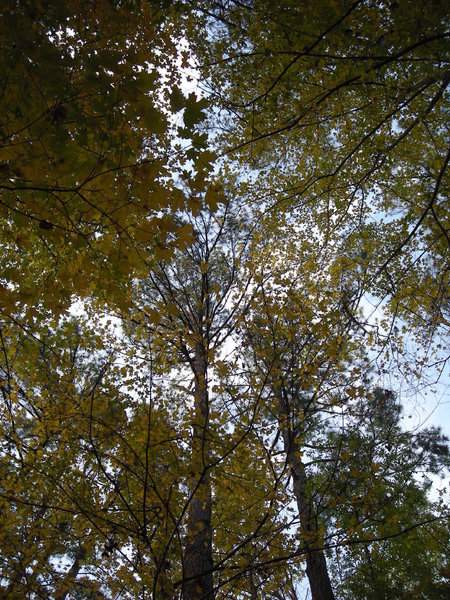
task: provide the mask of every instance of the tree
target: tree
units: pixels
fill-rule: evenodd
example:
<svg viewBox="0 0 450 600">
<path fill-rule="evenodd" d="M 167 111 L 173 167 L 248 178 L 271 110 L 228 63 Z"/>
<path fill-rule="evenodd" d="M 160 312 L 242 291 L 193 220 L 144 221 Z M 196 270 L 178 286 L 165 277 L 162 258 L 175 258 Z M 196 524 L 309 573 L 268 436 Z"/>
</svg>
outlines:
<svg viewBox="0 0 450 600">
<path fill-rule="evenodd" d="M 418 535 L 416 528 L 433 523 L 439 531 L 441 515 L 426 499 L 427 486 L 417 485 L 413 478 L 421 473 L 440 472 L 448 468 L 448 442 L 437 429 L 424 430 L 416 436 L 400 430 L 399 421 L 401 409 L 393 394 L 376 389 L 370 394 L 370 366 L 363 348 L 368 333 L 355 314 L 341 308 L 346 287 L 342 287 L 342 273 L 324 260 L 321 264 L 313 263 L 303 243 L 285 245 L 287 227 L 281 223 L 269 241 L 270 252 L 275 255 L 263 260 L 258 248 L 253 267 L 255 279 L 261 283 L 245 319 L 242 353 L 246 356 L 246 375 L 254 392 L 265 398 L 266 418 L 276 422 L 278 433 L 271 445 L 271 452 L 283 453 L 292 478 L 292 494 L 297 503 L 306 569 L 313 598 L 334 598 L 332 586 L 324 550 L 332 547 L 355 549 L 345 574 L 334 566 L 333 573 L 341 576 L 341 590 L 346 586 L 345 577 L 354 572 L 355 561 L 366 565 L 358 543 L 369 549 L 378 542 L 390 549 L 390 538 L 400 536 L 397 558 L 407 564 L 410 558 L 408 546 L 400 546 L 410 536 Z M 366 597 L 366 593 L 357 590 L 363 578 L 359 572 L 354 575 L 351 594 Z M 385 584 L 392 579 L 388 560 L 377 575 Z M 406 572 L 398 570 L 399 589 L 407 589 Z M 442 567 L 442 552 L 435 545 L 430 555 Z M 333 510 L 344 511 L 348 500 L 348 518 L 332 516 Z M 442 531 L 436 536 L 437 544 L 444 543 Z M 393 587 L 385 595 L 389 598 L 395 592 Z M 375 584 L 367 577 L 368 589 Z M 380 510 L 386 510 L 386 516 L 381 519 Z M 426 534 L 422 541 L 428 545 Z"/>
<path fill-rule="evenodd" d="M 184 29 L 175 9 L 168 12 L 156 3 L 102 2 L 3 2 L 1 9 L 1 44 L 4 49 L 0 68 L 1 92 L 0 202 L 2 221 L 2 306 L 7 313 L 23 310 L 32 319 L 42 301 L 56 313 L 68 308 L 73 293 L 83 296 L 96 291 L 111 299 L 119 288 L 118 301 L 123 303 L 123 291 L 117 283 L 131 272 L 146 272 L 154 254 L 161 256 L 176 244 L 173 211 L 182 206 L 184 199 L 173 179 L 185 158 L 170 122 L 175 112 L 185 107 L 188 125 L 177 132 L 187 146 L 201 115 L 201 105 L 193 95 L 186 99 L 178 88 L 179 78 L 177 43 Z M 198 182 L 208 162 L 198 134 L 188 156 L 198 168 Z M 181 232 L 181 243 L 186 240 L 186 232 Z"/>
<path fill-rule="evenodd" d="M 336 390 L 346 384 L 342 369 L 353 353 L 347 337 L 354 324 L 341 309 L 339 292 L 334 291 L 331 278 L 323 287 L 313 291 L 309 283 L 313 275 L 307 267 L 307 256 L 297 249 L 280 249 L 275 245 L 271 248 L 278 256 L 278 266 L 268 275 L 268 266 L 259 259 L 255 267 L 257 279 L 264 279 L 246 320 L 245 331 L 245 345 L 251 348 L 247 363 L 253 385 L 264 391 L 269 418 L 276 421 L 279 433 L 272 443 L 272 451 L 278 450 L 277 439 L 281 435 L 281 446 L 290 475 L 300 523 L 299 529 L 306 561 L 306 571 L 313 599 L 334 599 L 324 551 L 323 507 L 316 503 L 317 494 L 304 455 L 317 445 L 317 429 L 323 426 L 325 415 L 331 418 Z"/>
<path fill-rule="evenodd" d="M 96 465 L 95 455 L 90 452 L 101 439 L 102 452 L 109 453 L 111 446 L 109 436 L 101 436 L 113 420 L 117 431 L 123 427 L 125 403 L 118 404 L 118 398 L 111 394 L 112 386 L 101 382 L 108 368 L 108 362 L 94 357 L 87 361 L 86 350 L 93 351 L 91 338 L 72 321 L 57 329 L 43 328 L 39 331 L 40 339 L 30 339 L 12 328 L 6 333 L 2 329 L 2 392 L 3 402 L 1 466 L 2 472 L 1 494 L 3 507 L 2 515 L 3 523 L 1 541 L 3 595 L 7 597 L 65 597 L 70 589 L 77 585 L 77 577 L 89 563 L 94 573 L 98 545 L 105 539 L 96 540 L 96 531 L 108 529 L 109 518 L 104 510 L 107 505 L 108 483 Z M 57 564 L 63 559 L 70 565 L 64 576 Z M 97 402 L 102 404 L 102 417 L 97 412 Z M 92 581 L 89 589 L 98 589 Z"/>
<path fill-rule="evenodd" d="M 332 305 L 328 304 L 329 312 L 315 328 L 305 316 L 307 298 L 295 296 L 296 281 L 291 281 L 285 297 L 276 296 L 276 300 L 263 293 L 246 324 L 246 347 L 252 348 L 247 362 L 253 387 L 265 398 L 267 417 L 278 422 L 278 435 L 270 446 L 273 453 L 281 447 L 292 478 L 292 492 L 297 504 L 308 580 L 313 598 L 356 597 L 391 598 L 423 593 L 425 598 L 445 593 L 446 585 L 441 578 L 446 568 L 448 557 L 445 552 L 445 505 L 432 505 L 426 497 L 432 482 L 418 483 L 415 478 L 430 473 L 440 474 L 449 467 L 448 441 L 437 428 L 425 429 L 414 435 L 399 428 L 401 409 L 393 393 L 377 388 L 368 393 L 370 381 L 366 361 L 357 361 L 357 349 L 344 341 L 349 332 L 347 323 L 329 325 L 333 315 Z M 327 568 L 326 547 L 337 549 L 328 554 L 333 568 Z M 355 376 L 363 382 L 356 386 L 352 381 Z"/>
<path fill-rule="evenodd" d="M 442 472 L 449 464 L 448 439 L 436 428 L 423 429 L 417 434 L 403 431 L 400 426 L 401 406 L 393 393 L 377 388 L 359 397 L 352 404 L 352 414 L 346 416 L 345 426 L 339 431 L 330 431 L 332 445 L 337 455 L 335 461 L 340 464 L 340 477 L 328 486 L 328 527 L 351 528 L 349 544 L 337 550 L 337 560 L 333 562 L 339 597 L 372 598 L 443 598 L 448 592 L 448 550 L 445 543 L 446 529 L 445 508 L 440 501 L 433 505 L 426 497 L 431 485 L 429 474 Z M 323 462 L 320 475 L 329 481 L 329 467 Z"/>
<path fill-rule="evenodd" d="M 190 406 L 186 415 L 192 433 L 186 441 L 189 475 L 187 481 L 188 497 L 183 511 L 187 512 L 186 537 L 183 546 L 183 598 L 215 598 L 213 579 L 214 566 L 212 521 L 213 517 L 213 501 L 219 505 L 219 519 L 223 522 L 229 509 L 224 511 L 220 505 L 218 468 L 225 469 L 223 464 L 229 454 L 237 454 L 242 439 L 248 438 L 252 425 L 240 432 L 237 441 L 226 442 L 223 418 L 218 418 L 215 394 L 210 391 L 210 382 L 216 368 L 220 370 L 222 363 L 217 361 L 224 345 L 234 330 L 245 308 L 245 296 L 241 293 L 241 302 L 235 298 L 229 306 L 236 290 L 239 265 L 246 247 L 243 220 L 237 221 L 237 209 L 223 197 L 221 206 L 214 215 L 203 209 L 196 215 L 184 215 L 192 229 L 193 243 L 170 262 L 161 262 L 142 283 L 137 302 L 142 307 L 136 318 L 144 330 L 150 329 L 157 351 L 159 368 L 179 372 L 173 376 L 192 397 L 192 402 L 184 400 Z M 225 543 L 221 550 L 224 556 L 220 562 L 224 563 L 228 559 Z M 236 438 L 237 426 L 232 437 Z"/>
<path fill-rule="evenodd" d="M 350 409 L 357 393 L 351 382 L 360 365 L 347 366 L 360 351 L 353 321 L 340 310 L 341 293 L 332 287 L 320 289 L 327 301 L 308 297 L 317 273 L 307 271 L 308 256 L 300 262 L 279 254 L 280 269 L 269 273 L 261 255 L 251 277 L 236 266 L 251 257 L 237 208 L 224 203 L 214 216 L 207 211 L 189 217 L 195 242 L 171 261 L 160 262 L 136 290 L 135 306 L 119 338 L 108 333 L 99 316 L 94 331 L 75 322 L 44 328 L 34 340 L 12 327 L 3 347 L 4 405 L 7 417 L 4 422 L 2 468 L 8 470 L 0 491 L 15 525 L 4 529 L 1 544 L 7 593 L 24 593 L 31 597 L 98 590 L 107 595 L 175 597 L 183 587 L 183 598 L 203 594 L 242 597 L 278 597 L 295 591 L 286 574 L 286 563 L 300 575 L 301 557 L 307 557 L 307 573 L 314 579 L 318 562 L 308 560 L 312 553 L 323 558 L 327 547 L 345 547 L 359 533 L 353 515 L 351 486 L 358 487 L 373 470 L 372 463 L 356 465 L 350 480 L 346 474 L 348 460 L 336 435 L 347 436 L 347 447 L 359 445 L 360 420 L 328 433 L 327 421 L 343 417 L 334 411 L 340 407 Z M 378 461 L 388 471 L 393 463 L 406 482 L 415 465 L 406 454 Z M 241 336 L 244 347 L 224 355 L 224 343 L 232 335 Z M 209 385 L 203 388 L 197 362 L 203 348 Z M 341 474 L 346 483 L 336 510 L 329 509 L 328 498 L 337 498 Z M 294 267 L 303 269 L 303 278 L 290 278 L 290 285 L 279 289 Z M 440 449 L 439 438 L 423 436 L 421 445 Z M 398 530 L 390 520 L 380 535 L 386 539 Z M 381 438 L 376 430 L 364 445 L 378 447 Z M 293 477 L 297 511 L 293 514 L 289 478 Z M 66 561 L 63 581 L 55 558 Z M 367 415 L 368 400 L 363 397 L 359 414 Z M 330 465 L 331 473 L 316 470 L 321 461 Z M 361 506 L 370 511 L 370 493 L 365 494 Z M 336 530 L 334 518 L 343 513 L 343 526 Z M 35 540 L 21 552 L 20 539 Z M 401 514 L 410 505 L 399 501 Z M 415 526 L 424 514 L 413 514 Z M 252 359 L 242 361 L 252 346 Z M 205 557 L 203 543 L 212 550 Z"/>
<path fill-rule="evenodd" d="M 445 593 L 443 555 L 432 540 L 444 541 L 445 503 L 431 503 L 425 486 L 414 480 L 419 469 L 431 474 L 446 465 L 445 441 L 438 432 L 405 433 L 399 428 L 396 398 L 373 385 L 370 369 L 395 355 L 414 374 L 406 346 L 407 328 L 416 336 L 423 366 L 447 321 L 447 152 L 445 112 L 448 56 L 446 25 L 431 3 L 410 0 L 406 19 L 397 3 L 360 2 L 269 3 L 263 2 L 69 2 L 62 5 L 16 1 L 1 8 L 3 53 L 0 67 L 3 141 L 0 150 L 1 249 L 1 472 L 0 583 L 4 597 L 245 598 L 295 598 L 304 567 L 314 599 L 367 595 L 369 577 L 382 595 Z M 430 579 L 419 582 L 385 561 L 382 553 L 417 568 L 409 545 L 419 540 L 426 546 Z M 196 59 L 207 99 L 181 91 L 181 70 Z M 83 297 L 85 316 L 70 319 L 66 308 Z M 366 298 L 374 299 L 386 318 L 366 314 Z"/>
<path fill-rule="evenodd" d="M 439 327 L 448 327 L 448 205 L 445 201 L 448 191 L 448 128 L 446 124 L 449 51 L 446 12 L 441 2 L 406 1 L 402 2 L 306 2 L 294 3 L 287 1 L 274 4 L 266 2 L 239 2 L 193 3 L 206 23 L 211 43 L 205 46 L 203 38 L 196 42 L 201 81 L 217 107 L 217 143 L 237 171 L 247 168 L 249 176 L 240 180 L 246 197 L 261 199 L 277 220 L 279 212 L 287 211 L 301 224 L 310 218 L 326 238 L 344 240 L 341 269 L 354 264 L 366 291 L 377 296 L 388 319 L 395 315 L 413 326 L 421 340 L 431 338 Z"/>
</svg>

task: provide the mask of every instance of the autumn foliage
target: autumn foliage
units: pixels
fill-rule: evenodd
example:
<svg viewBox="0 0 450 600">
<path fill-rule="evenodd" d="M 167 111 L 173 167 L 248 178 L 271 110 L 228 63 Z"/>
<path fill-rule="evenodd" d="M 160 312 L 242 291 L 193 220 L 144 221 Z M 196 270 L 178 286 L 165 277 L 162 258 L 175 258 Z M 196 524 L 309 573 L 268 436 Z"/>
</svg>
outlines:
<svg viewBox="0 0 450 600">
<path fill-rule="evenodd" d="M 412 388 L 433 396 L 445 371 L 445 339 L 449 324 L 448 101 L 449 63 L 448 12 L 439 0 L 365 1 L 163 0 L 157 1 L 0 1 L 0 597 L 10 598 L 277 599 L 366 599 L 447 598 L 449 589 L 448 508 L 443 478 L 449 467 L 448 440 L 437 426 L 406 428 Z"/>
</svg>

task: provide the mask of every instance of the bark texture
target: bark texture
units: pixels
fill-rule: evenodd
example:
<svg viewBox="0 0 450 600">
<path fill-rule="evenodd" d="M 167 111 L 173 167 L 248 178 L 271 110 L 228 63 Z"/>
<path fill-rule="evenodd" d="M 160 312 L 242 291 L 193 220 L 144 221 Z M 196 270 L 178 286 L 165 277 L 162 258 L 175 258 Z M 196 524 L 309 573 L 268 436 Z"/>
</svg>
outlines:
<svg viewBox="0 0 450 600">
<path fill-rule="evenodd" d="M 208 424 L 209 402 L 207 386 L 207 363 L 205 353 L 205 345 L 201 339 L 197 344 L 195 350 L 195 357 L 192 365 L 195 381 L 195 422 L 193 426 L 193 438 L 191 472 L 192 470 L 191 498 L 188 511 L 187 537 L 184 554 L 183 600 L 214 600 L 211 516 L 212 512 L 211 501 L 211 486 L 208 468 L 210 459 Z"/>
<path fill-rule="evenodd" d="M 301 459 L 301 449 L 296 440 L 294 431 L 290 427 L 289 410 L 284 399 L 279 393 L 279 418 L 282 428 L 284 448 L 293 481 L 293 487 L 299 513 L 301 534 L 306 550 L 306 572 L 310 585 L 312 600 L 335 600 L 328 572 L 325 554 L 321 548 L 322 543 L 319 535 L 317 519 L 311 497 L 307 490 L 307 479 L 305 469 Z"/>
</svg>

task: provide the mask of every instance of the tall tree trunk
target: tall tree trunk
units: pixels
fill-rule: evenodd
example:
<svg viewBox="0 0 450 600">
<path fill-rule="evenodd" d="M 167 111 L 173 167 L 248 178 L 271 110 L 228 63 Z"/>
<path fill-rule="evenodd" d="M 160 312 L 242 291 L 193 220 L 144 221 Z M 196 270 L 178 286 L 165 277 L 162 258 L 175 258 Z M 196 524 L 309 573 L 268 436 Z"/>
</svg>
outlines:
<svg viewBox="0 0 450 600">
<path fill-rule="evenodd" d="M 191 492 L 192 496 L 188 510 L 187 537 L 184 555 L 184 569 L 183 600 L 214 600 L 213 577 L 211 514 L 211 486 L 208 468 L 210 460 L 208 425 L 209 413 L 207 382 L 207 364 L 205 354 L 205 345 L 199 341 L 196 345 L 193 366 L 195 381 L 195 422 L 193 428 L 193 440 L 191 465 L 192 477 Z"/>
<path fill-rule="evenodd" d="M 306 472 L 301 459 L 301 449 L 295 438 L 295 433 L 290 426 L 289 411 L 280 392 L 278 396 L 279 404 L 279 418 L 282 429 L 284 448 L 293 481 L 294 493 L 297 503 L 299 514 L 302 539 L 306 548 L 306 572 L 310 585 L 312 600 L 335 600 L 327 568 L 326 558 L 322 549 L 315 512 L 310 495 L 307 490 Z"/>
</svg>

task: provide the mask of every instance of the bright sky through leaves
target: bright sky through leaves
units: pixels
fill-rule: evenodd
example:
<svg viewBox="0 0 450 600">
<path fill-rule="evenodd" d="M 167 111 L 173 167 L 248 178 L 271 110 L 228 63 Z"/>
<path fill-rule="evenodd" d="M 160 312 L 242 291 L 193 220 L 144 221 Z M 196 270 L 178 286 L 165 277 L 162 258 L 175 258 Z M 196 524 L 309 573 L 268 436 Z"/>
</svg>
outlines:
<svg viewBox="0 0 450 600">
<path fill-rule="evenodd" d="M 279 0 L 220 0 L 96 1 L 14 0 L 0 3 L 0 592 L 2 598 L 199 600 L 246 599 L 378 600 L 382 598 L 447 599 L 450 582 L 448 543 L 448 440 L 438 426 L 446 424 L 438 412 L 423 420 L 446 395 L 449 322 L 449 161 L 448 94 L 450 60 L 447 5 L 439 0 Z"/>
</svg>

